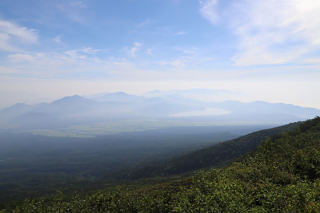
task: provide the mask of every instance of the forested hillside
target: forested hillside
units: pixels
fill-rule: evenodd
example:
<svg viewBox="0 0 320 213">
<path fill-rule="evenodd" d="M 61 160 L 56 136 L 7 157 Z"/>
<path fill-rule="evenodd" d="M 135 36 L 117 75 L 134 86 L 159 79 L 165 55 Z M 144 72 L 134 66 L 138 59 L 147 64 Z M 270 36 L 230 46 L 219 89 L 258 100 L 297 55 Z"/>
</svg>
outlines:
<svg viewBox="0 0 320 213">
<path fill-rule="evenodd" d="M 16 208 L 15 212 L 134 212 L 320 212 L 320 117 L 300 124 L 295 130 L 281 133 L 280 135 L 271 137 L 266 140 L 254 151 L 243 157 L 226 168 L 203 171 L 187 178 L 182 178 L 164 183 L 141 186 L 135 185 L 117 187 L 113 190 L 99 192 L 89 195 L 76 195 L 72 197 L 61 196 L 54 198 L 38 200 L 30 200 Z"/>
<path fill-rule="evenodd" d="M 175 175 L 185 173 L 192 172 L 196 170 L 227 165 L 246 153 L 250 152 L 257 148 L 266 138 L 271 136 L 276 135 L 282 132 L 292 130 L 296 128 L 300 124 L 297 122 L 286 125 L 274 128 L 259 131 L 234 139 L 214 145 L 180 156 L 171 159 L 150 164 L 134 170 L 127 176 L 132 179 L 149 177 L 156 176 L 162 176 Z"/>
<path fill-rule="evenodd" d="M 26 134 L 2 133 L 0 130 L 0 209 L 8 205 L 8 201 L 21 201 L 29 197 L 41 196 L 53 194 L 59 191 L 66 193 L 77 191 L 86 191 L 119 181 L 119 177 L 124 177 L 132 167 L 136 167 L 140 164 L 144 165 L 147 162 L 158 161 L 185 154 L 198 149 L 226 140 L 254 131 L 265 128 L 265 127 L 248 126 L 234 127 L 187 127 L 171 128 L 131 133 L 127 133 L 84 138 L 72 137 L 52 137 Z"/>
</svg>

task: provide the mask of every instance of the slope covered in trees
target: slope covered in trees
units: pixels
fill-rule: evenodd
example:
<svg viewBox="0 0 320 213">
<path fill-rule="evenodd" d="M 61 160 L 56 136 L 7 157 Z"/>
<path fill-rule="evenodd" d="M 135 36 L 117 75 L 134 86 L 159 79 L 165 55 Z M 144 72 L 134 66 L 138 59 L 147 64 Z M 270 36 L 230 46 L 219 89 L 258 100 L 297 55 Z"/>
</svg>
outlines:
<svg viewBox="0 0 320 213">
<path fill-rule="evenodd" d="M 279 135 L 268 138 L 255 150 L 225 168 L 202 171 L 192 176 L 164 183 L 141 186 L 136 185 L 130 186 L 120 186 L 106 192 L 102 191 L 94 194 L 82 196 L 78 195 L 71 197 L 61 197 L 39 200 L 30 200 L 16 208 L 15 212 L 145 212 L 320 212 L 320 117 L 302 123 L 294 131 L 284 132 Z"/>
<path fill-rule="evenodd" d="M 259 131 L 234 139 L 214 145 L 180 156 L 167 160 L 155 163 L 149 164 L 139 168 L 135 168 L 129 175 L 129 178 L 142 178 L 156 176 L 163 176 L 174 175 L 191 172 L 196 170 L 222 166 L 227 165 L 246 153 L 250 152 L 257 148 L 266 138 L 271 136 L 276 135 L 282 132 L 292 130 L 296 128 L 299 124 L 298 122 L 274 128 Z"/>
</svg>

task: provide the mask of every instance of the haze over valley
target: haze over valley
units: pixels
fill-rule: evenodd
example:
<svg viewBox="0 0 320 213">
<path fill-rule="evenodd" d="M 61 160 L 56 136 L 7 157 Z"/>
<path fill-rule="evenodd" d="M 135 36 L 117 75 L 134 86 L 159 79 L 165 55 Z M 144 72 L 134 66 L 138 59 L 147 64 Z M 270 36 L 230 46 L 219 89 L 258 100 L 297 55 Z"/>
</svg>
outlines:
<svg viewBox="0 0 320 213">
<path fill-rule="evenodd" d="M 320 110 L 313 108 L 308 108 L 287 104 L 258 101 L 245 103 L 231 100 L 225 101 L 212 101 L 215 97 L 220 95 L 221 91 L 200 89 L 195 89 L 191 90 L 184 90 L 168 91 L 164 92 L 158 91 L 149 92 L 142 96 L 132 95 L 122 92 L 112 93 L 108 93 L 83 97 L 76 95 L 62 98 L 49 103 L 41 103 L 33 105 L 28 105 L 21 102 L 0 111 L 1 120 L 0 127 L 3 131 L 17 132 L 21 133 L 26 132 L 37 134 L 56 136 L 91 136 L 157 129 L 172 127 L 193 126 L 242 126 L 257 125 L 274 126 L 309 119 L 319 115 Z"/>
<path fill-rule="evenodd" d="M 45 213 L 164 212 L 320 212 L 320 84 L 320 1 L 308 0 L 188 0 L 118 0 L 114 1 L 82 0 L 0 0 L 0 213 Z"/>
</svg>

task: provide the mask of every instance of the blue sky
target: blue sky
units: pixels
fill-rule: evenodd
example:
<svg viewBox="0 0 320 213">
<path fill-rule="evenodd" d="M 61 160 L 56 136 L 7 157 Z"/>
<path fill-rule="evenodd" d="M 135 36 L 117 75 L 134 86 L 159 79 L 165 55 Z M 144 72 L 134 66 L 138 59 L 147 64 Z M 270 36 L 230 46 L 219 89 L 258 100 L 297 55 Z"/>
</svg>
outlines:
<svg viewBox="0 0 320 213">
<path fill-rule="evenodd" d="M 320 90 L 320 3 L 313 0 L 257 0 L 253 1 L 245 0 L 116 0 L 0 0 L 0 91 L 0 108 L 17 102 L 32 103 L 42 101 L 47 101 L 67 95 L 77 94 L 84 95 L 122 90 L 130 93 L 139 94 L 156 89 L 162 90 L 200 88 L 221 89 L 236 91 L 235 99 L 243 101 L 263 100 L 273 102 L 283 102 L 320 108 L 320 99 L 316 97 Z"/>
</svg>

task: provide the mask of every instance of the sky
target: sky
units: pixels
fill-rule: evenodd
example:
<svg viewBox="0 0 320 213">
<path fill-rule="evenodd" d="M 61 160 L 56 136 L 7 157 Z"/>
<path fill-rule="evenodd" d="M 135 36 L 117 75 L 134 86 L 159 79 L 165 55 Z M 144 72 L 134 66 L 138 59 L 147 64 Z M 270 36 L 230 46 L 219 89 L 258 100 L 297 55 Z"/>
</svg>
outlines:
<svg viewBox="0 0 320 213">
<path fill-rule="evenodd" d="M 308 0 L 127 0 L 0 0 L 0 107 L 5 107 L 19 102 L 34 103 L 53 100 L 65 96 L 77 94 L 84 95 L 107 92 L 122 91 L 133 94 L 142 94 L 151 90 L 170 90 L 200 88 L 228 90 L 235 93 L 233 99 L 247 102 L 258 100 L 287 103 L 310 107 L 320 108 L 320 12 L 320 1 Z"/>
</svg>

